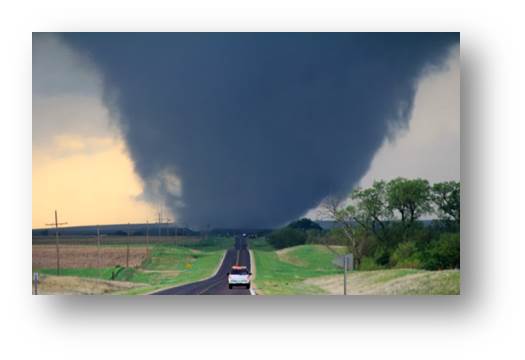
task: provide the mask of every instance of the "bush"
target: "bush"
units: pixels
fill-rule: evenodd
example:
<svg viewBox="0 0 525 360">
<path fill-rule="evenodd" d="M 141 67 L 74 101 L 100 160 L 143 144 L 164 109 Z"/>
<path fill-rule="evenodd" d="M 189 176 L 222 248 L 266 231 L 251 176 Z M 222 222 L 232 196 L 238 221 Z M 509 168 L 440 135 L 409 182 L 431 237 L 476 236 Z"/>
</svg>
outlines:
<svg viewBox="0 0 525 360">
<path fill-rule="evenodd" d="M 268 241 L 273 247 L 279 249 L 299 245 L 305 244 L 307 237 L 306 232 L 299 230 L 287 227 L 273 232 L 268 236 Z"/>
<path fill-rule="evenodd" d="M 311 244 L 322 244 L 323 242 L 323 237 L 321 231 L 315 230 L 307 230 L 306 233 L 306 243 Z"/>
<path fill-rule="evenodd" d="M 333 228 L 325 234 L 322 238 L 322 243 L 332 245 L 346 245 L 347 241 L 342 228 Z"/>
<path fill-rule="evenodd" d="M 418 257 L 412 257 L 414 258 L 405 259 L 398 262 L 394 267 L 394 268 L 405 269 L 419 269 L 423 268 L 421 261 Z"/>
<path fill-rule="evenodd" d="M 376 248 L 374 254 L 374 259 L 377 264 L 386 268 L 389 265 L 391 253 L 388 248 L 382 245 L 377 247 Z"/>
<path fill-rule="evenodd" d="M 419 259 L 417 246 L 415 241 L 408 241 L 400 243 L 396 249 L 392 254 L 390 258 L 390 266 L 398 268 L 421 268 L 421 263 Z"/>
<path fill-rule="evenodd" d="M 422 260 L 424 268 L 430 270 L 437 270 L 451 268 L 460 268 L 460 237 L 458 233 L 445 233 L 440 235 L 439 239 L 432 242 L 429 245 L 422 255 Z"/>
<path fill-rule="evenodd" d="M 358 270 L 364 270 L 362 271 L 371 270 L 380 270 L 385 268 L 385 267 L 378 264 L 376 262 L 373 257 L 364 257 L 361 261 L 360 265 Z"/>
</svg>

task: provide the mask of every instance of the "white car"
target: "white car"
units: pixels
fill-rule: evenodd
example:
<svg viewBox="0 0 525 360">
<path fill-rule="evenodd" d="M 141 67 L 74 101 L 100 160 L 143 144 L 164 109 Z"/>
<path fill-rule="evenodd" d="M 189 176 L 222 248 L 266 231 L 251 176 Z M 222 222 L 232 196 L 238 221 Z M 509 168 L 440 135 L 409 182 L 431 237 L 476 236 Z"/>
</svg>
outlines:
<svg viewBox="0 0 525 360">
<path fill-rule="evenodd" d="M 250 289 L 250 285 L 251 277 L 252 273 L 248 271 L 246 266 L 232 266 L 231 272 L 228 273 L 228 285 L 230 290 L 235 286 L 243 286 L 247 288 L 245 289 Z"/>
</svg>

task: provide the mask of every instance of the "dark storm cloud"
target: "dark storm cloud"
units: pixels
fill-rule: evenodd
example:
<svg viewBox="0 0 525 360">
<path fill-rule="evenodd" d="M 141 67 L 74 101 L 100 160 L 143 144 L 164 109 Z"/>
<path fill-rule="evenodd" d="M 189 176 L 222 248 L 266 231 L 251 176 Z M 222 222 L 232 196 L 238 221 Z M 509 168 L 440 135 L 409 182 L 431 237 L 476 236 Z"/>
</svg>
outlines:
<svg viewBox="0 0 525 360">
<path fill-rule="evenodd" d="M 157 184 L 156 188 L 182 220 L 195 226 L 274 226 L 298 217 L 327 195 L 347 193 L 366 171 L 375 152 L 394 127 L 406 125 L 412 108 L 417 82 L 425 68 L 442 64 L 451 45 L 459 41 L 459 34 L 419 33 L 338 33 L 228 33 L 120 34 L 64 34 L 71 44 L 93 60 L 104 77 L 106 94 L 118 111 L 124 134 L 137 171 L 148 185 Z M 158 176 L 174 172 L 182 182 L 181 200 Z"/>
</svg>

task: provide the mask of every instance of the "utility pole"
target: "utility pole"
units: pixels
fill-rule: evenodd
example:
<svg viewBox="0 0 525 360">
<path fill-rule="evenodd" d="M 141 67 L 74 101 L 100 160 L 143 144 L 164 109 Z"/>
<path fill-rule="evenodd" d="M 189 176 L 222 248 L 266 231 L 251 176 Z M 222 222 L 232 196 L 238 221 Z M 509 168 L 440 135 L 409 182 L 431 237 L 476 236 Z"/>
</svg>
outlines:
<svg viewBox="0 0 525 360">
<path fill-rule="evenodd" d="M 68 222 L 58 223 L 58 218 L 56 209 L 54 213 L 55 217 L 55 222 L 51 224 L 46 224 L 46 226 L 55 226 L 56 234 L 55 232 L 56 238 L 56 263 L 57 275 L 60 275 L 60 261 L 59 242 L 59 237 L 58 226 L 61 225 L 66 225 L 67 223 Z"/>
<path fill-rule="evenodd" d="M 146 257 L 149 257 L 150 250 L 149 249 L 149 219 L 146 224 L 146 240 L 147 252 Z"/>
<path fill-rule="evenodd" d="M 185 223 L 182 224 L 181 235 L 181 239 L 180 244 L 181 246 L 185 246 L 185 244 L 186 236 L 187 236 L 185 228 L 187 228 L 187 224 Z"/>
<path fill-rule="evenodd" d="M 179 231 L 179 225 L 177 222 L 175 225 L 175 241 L 174 239 L 175 246 L 177 243 L 177 238 Z"/>
<path fill-rule="evenodd" d="M 165 219 L 164 219 L 162 215 L 162 209 L 161 209 L 158 214 L 158 234 L 159 242 L 161 242 L 162 236 L 162 226 L 164 223 L 164 221 L 166 221 L 166 239 L 168 239 L 169 235 L 169 225 L 171 221 L 172 220 L 166 217 Z M 168 243 L 168 241 L 165 242 Z"/>
<path fill-rule="evenodd" d="M 169 243 L 169 225 L 171 221 L 169 218 L 164 219 L 166 220 L 166 239 L 167 239 L 166 243 Z"/>
<path fill-rule="evenodd" d="M 126 268 L 130 267 L 129 266 L 129 262 L 130 248 L 130 223 L 128 223 L 127 241 L 126 252 Z"/>
<path fill-rule="evenodd" d="M 159 211 L 158 216 L 158 239 L 159 237 L 158 241 L 160 242 L 161 238 L 161 227 L 162 219 L 162 215 L 161 211 Z"/>
<path fill-rule="evenodd" d="M 100 268 L 100 229 L 98 225 L 97 228 L 97 268 Z"/>
</svg>

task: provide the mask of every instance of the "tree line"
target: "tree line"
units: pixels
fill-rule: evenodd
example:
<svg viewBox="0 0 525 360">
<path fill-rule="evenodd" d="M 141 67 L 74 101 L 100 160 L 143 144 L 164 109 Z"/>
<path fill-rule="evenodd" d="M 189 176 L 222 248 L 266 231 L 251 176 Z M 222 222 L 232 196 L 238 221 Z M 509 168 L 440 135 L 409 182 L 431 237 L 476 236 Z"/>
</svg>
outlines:
<svg viewBox="0 0 525 360">
<path fill-rule="evenodd" d="M 431 269 L 460 268 L 460 240 L 459 236 L 460 224 L 460 184 L 456 181 L 439 182 L 432 185 L 426 180 L 397 178 L 390 181 L 375 181 L 370 188 L 355 188 L 349 197 L 340 198 L 332 197 L 325 200 L 322 207 L 329 217 L 337 223 L 337 227 L 327 232 L 303 221 L 302 226 L 298 226 L 297 222 L 272 233 L 268 238 L 269 242 L 277 248 L 308 243 L 338 244 L 346 246 L 354 257 L 354 266 L 358 269 L 370 269 L 394 267 L 407 267 Z M 422 221 L 422 216 L 432 220 Z"/>
</svg>

